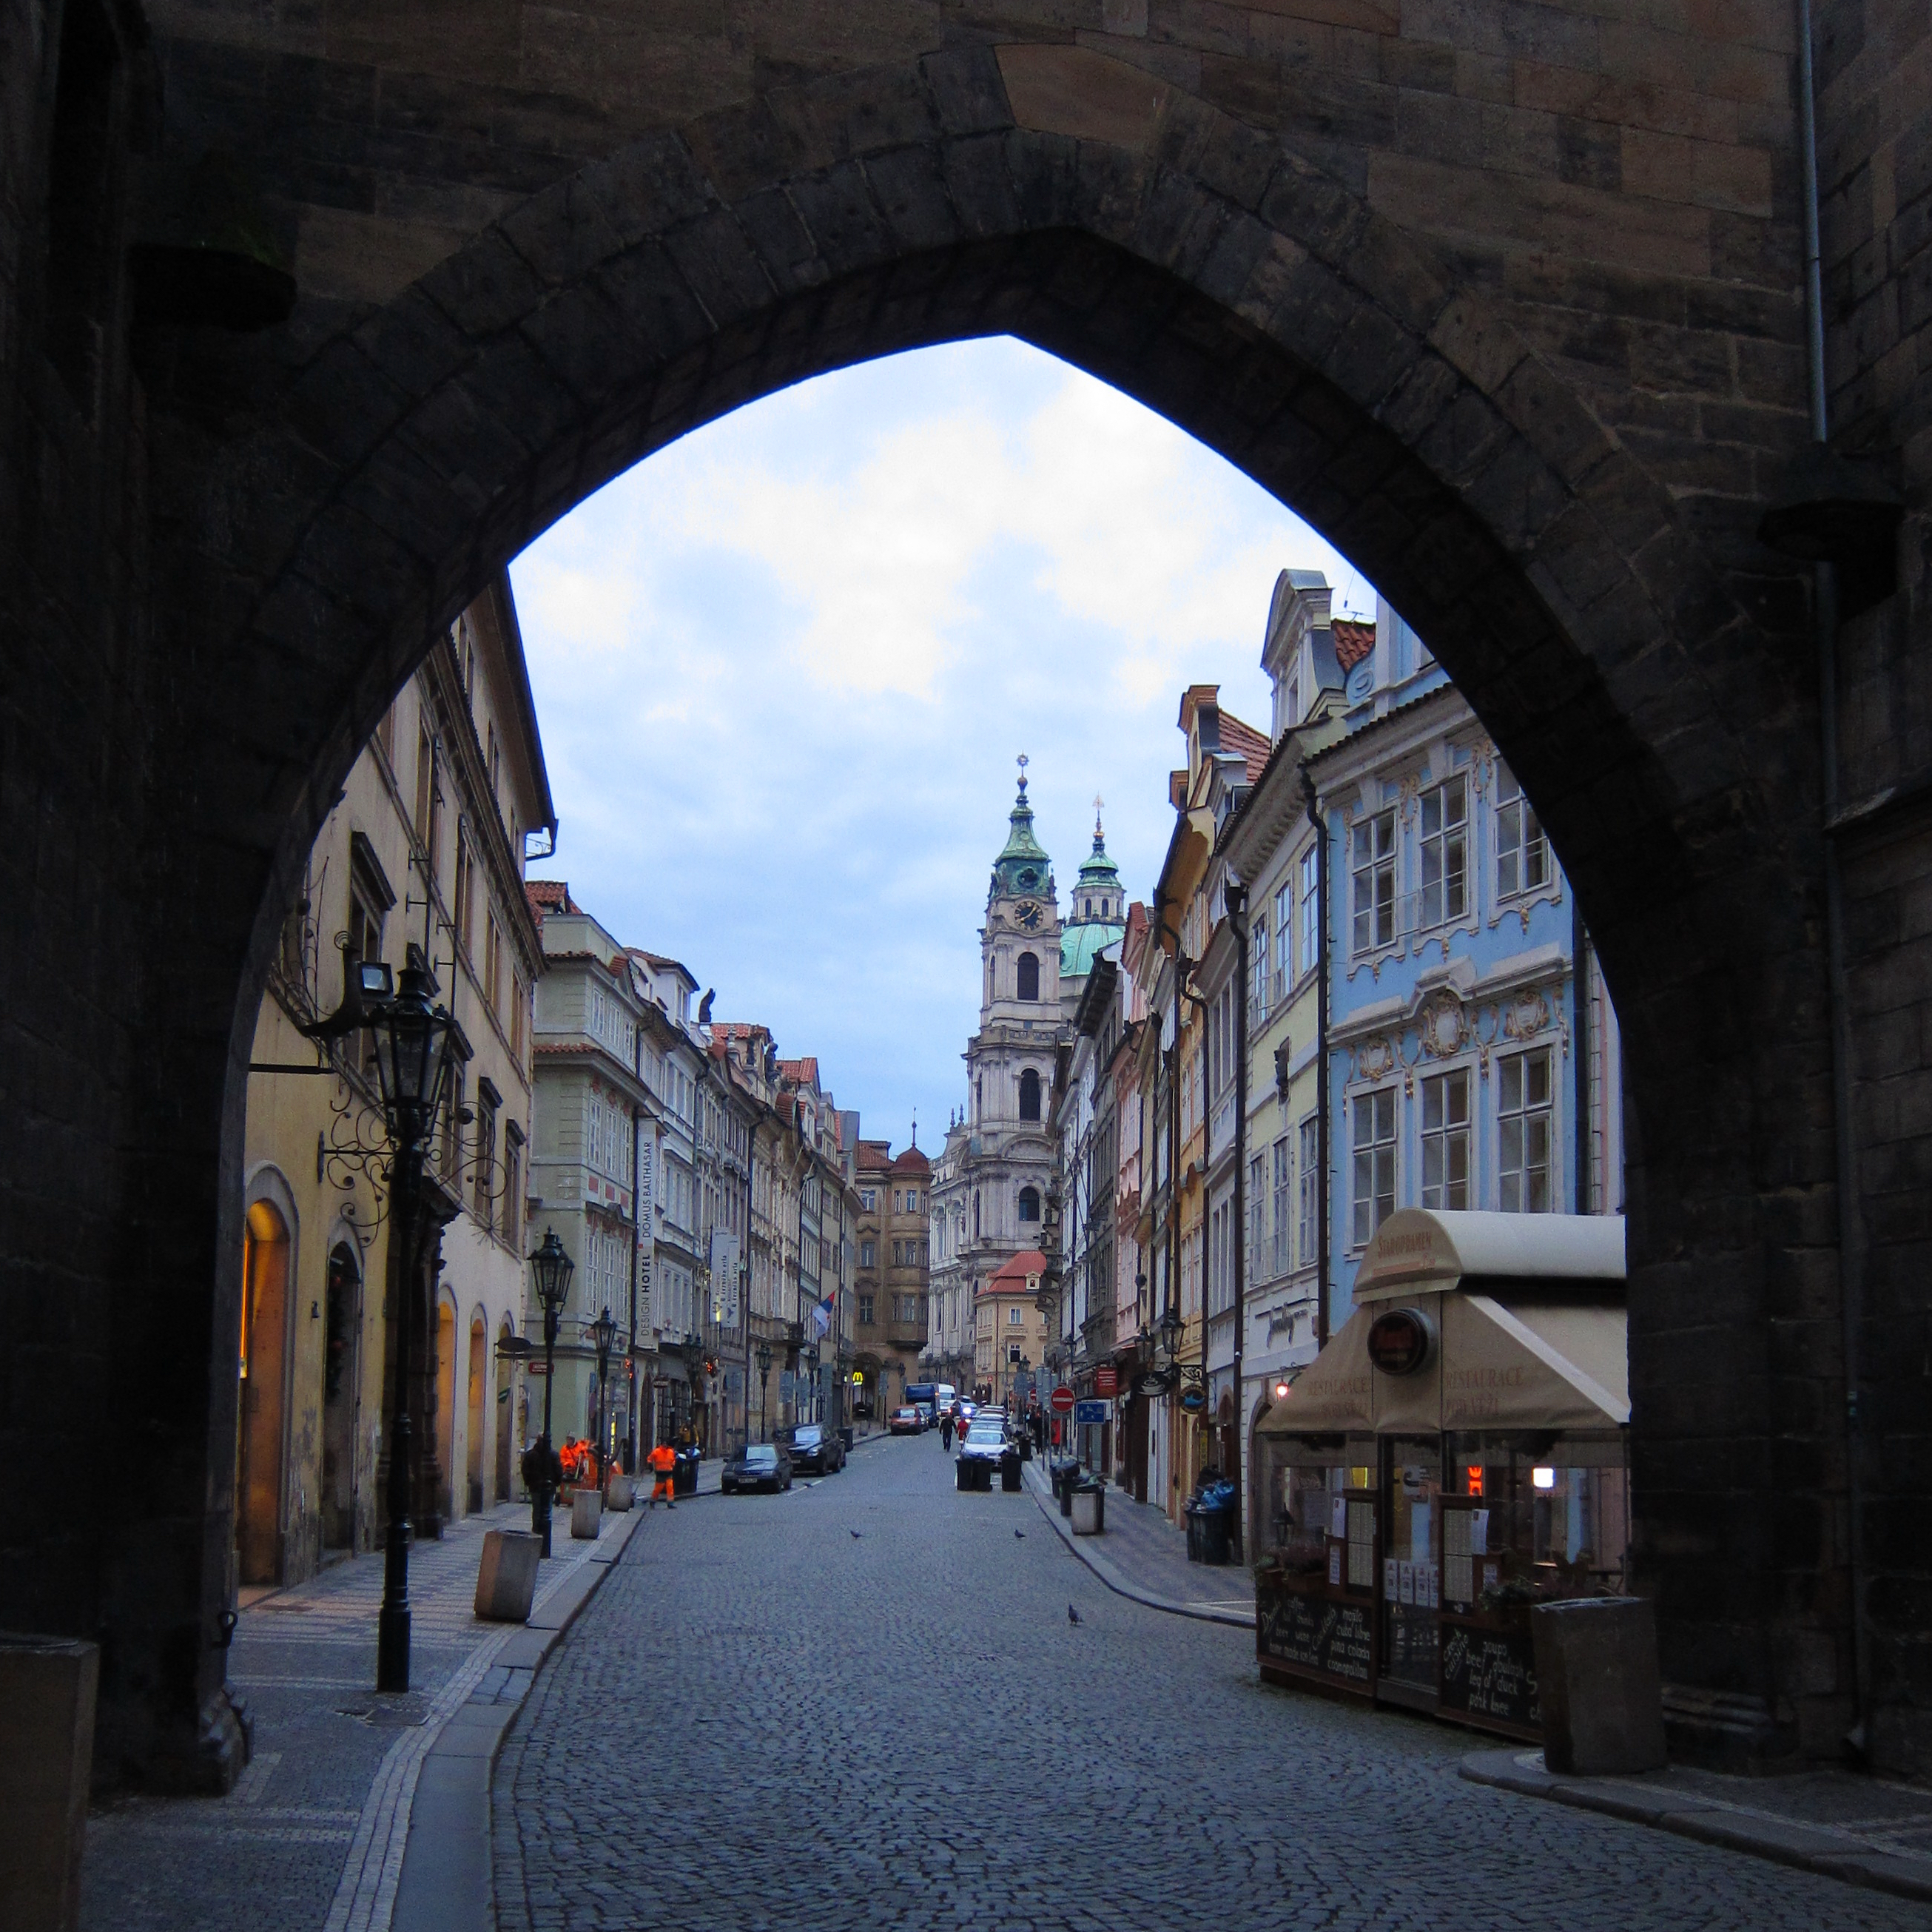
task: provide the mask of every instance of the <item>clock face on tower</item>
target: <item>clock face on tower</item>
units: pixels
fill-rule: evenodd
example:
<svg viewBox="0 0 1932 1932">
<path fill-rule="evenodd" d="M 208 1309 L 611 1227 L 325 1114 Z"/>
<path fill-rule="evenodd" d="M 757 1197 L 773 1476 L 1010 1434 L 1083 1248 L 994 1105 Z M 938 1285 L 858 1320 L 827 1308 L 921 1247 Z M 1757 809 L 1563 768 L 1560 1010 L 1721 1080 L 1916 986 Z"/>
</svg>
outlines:
<svg viewBox="0 0 1932 1932">
<path fill-rule="evenodd" d="M 1039 927 L 1041 916 L 1040 907 L 1030 901 L 1019 904 L 1015 915 L 1018 925 L 1030 932 Z"/>
</svg>

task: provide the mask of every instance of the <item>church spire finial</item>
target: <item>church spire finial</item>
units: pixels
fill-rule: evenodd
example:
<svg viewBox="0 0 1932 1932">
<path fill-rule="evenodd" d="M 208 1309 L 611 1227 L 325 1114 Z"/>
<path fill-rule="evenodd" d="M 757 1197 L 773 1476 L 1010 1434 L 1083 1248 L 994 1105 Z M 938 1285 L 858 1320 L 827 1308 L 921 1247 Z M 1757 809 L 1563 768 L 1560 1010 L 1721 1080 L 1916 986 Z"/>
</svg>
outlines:
<svg viewBox="0 0 1932 1932">
<path fill-rule="evenodd" d="M 1096 793 L 1093 801 L 1096 813 L 1094 830 L 1094 851 L 1102 850 L 1104 844 L 1102 818 L 1101 815 L 1104 802 L 1102 796 Z"/>
<path fill-rule="evenodd" d="M 1023 800 L 1028 787 L 1027 768 L 1030 762 L 1028 754 L 1023 752 L 1017 755 L 1016 764 L 1018 769 L 1018 788 L 1020 796 Z"/>
</svg>

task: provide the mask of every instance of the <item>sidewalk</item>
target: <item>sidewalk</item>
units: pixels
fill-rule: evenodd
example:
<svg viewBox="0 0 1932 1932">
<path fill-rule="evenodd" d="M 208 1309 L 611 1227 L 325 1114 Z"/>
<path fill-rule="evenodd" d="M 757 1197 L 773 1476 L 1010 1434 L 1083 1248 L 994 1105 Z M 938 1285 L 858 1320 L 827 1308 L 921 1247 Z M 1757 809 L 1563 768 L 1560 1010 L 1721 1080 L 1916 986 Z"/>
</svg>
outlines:
<svg viewBox="0 0 1932 1932">
<path fill-rule="evenodd" d="M 1553 1775 L 1545 1770 L 1541 1751 L 1514 1748 L 1476 1752 L 1462 1760 L 1460 1774 L 1471 1781 L 1589 1810 L 1909 1898 L 1932 1900 L 1932 1790 L 1894 1784 L 1844 1771 L 1823 1770 L 1784 1777 L 1747 1778 L 1673 1766 L 1655 1772 L 1615 1778 Z"/>
<path fill-rule="evenodd" d="M 1187 1561 L 1186 1535 L 1153 1505 L 1136 1504 L 1126 1492 L 1109 1484 L 1105 1493 L 1104 1531 L 1099 1537 L 1073 1537 L 1070 1522 L 1060 1516 L 1042 1465 L 1036 1459 L 1022 1466 L 1025 1481 L 1052 1526 L 1072 1551 L 1109 1588 L 1151 1607 L 1196 1618 L 1252 1628 L 1255 1618 L 1252 1579 L 1245 1565 L 1208 1566 Z"/>
<path fill-rule="evenodd" d="M 437 1787 L 444 1756 L 464 1756 L 464 1731 L 481 1713 L 501 1728 L 526 1693 L 535 1669 L 639 1526 L 640 1512 L 606 1515 L 597 1540 L 573 1541 L 566 1509 L 554 1520 L 552 1557 L 540 1566 L 536 1606 L 528 1626 L 480 1622 L 472 1609 L 483 1534 L 489 1528 L 527 1528 L 528 1504 L 508 1504 L 450 1526 L 442 1538 L 411 1549 L 412 1690 L 395 1696 L 375 1692 L 376 1622 L 384 1574 L 380 1552 L 334 1564 L 308 1583 L 256 1597 L 242 1611 L 228 1659 L 228 1683 L 254 1719 L 254 1757 L 226 1799 L 133 1798 L 90 1814 L 83 1858 L 82 1926 L 103 1932 L 242 1932 L 266 1924 L 325 1932 L 382 1932 L 412 1919 L 397 1907 L 419 1783 Z"/>
</svg>

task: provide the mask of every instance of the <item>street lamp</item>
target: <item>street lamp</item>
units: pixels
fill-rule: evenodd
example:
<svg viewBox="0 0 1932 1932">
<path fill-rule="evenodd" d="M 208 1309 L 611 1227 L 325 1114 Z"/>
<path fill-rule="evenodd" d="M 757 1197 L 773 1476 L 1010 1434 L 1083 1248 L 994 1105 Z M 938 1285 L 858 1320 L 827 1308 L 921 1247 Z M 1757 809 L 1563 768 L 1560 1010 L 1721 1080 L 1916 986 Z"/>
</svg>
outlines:
<svg viewBox="0 0 1932 1932">
<path fill-rule="evenodd" d="M 773 1360 L 772 1352 L 768 1341 L 760 1340 L 757 1350 L 757 1360 L 761 1379 L 760 1412 L 760 1441 L 766 1438 L 766 1402 L 769 1377 Z"/>
<path fill-rule="evenodd" d="M 597 1366 L 598 1395 L 597 1462 L 600 1491 L 604 1486 L 606 1475 L 607 1386 L 610 1358 L 617 1335 L 617 1324 L 607 1305 L 596 1321 L 584 1326 L 595 1350 Z"/>
<path fill-rule="evenodd" d="M 1165 1309 L 1160 1323 L 1160 1338 L 1171 1365 L 1177 1360 L 1179 1341 L 1183 1324 L 1176 1306 L 1170 1300 Z"/>
<path fill-rule="evenodd" d="M 530 1259 L 537 1294 L 543 1313 L 545 1371 L 542 1433 L 538 1452 L 538 1475 L 532 1498 L 532 1531 L 542 1538 L 543 1556 L 550 1555 L 550 1518 L 552 1495 L 551 1402 L 554 1376 L 554 1352 L 561 1310 L 567 1298 L 574 1264 L 552 1228 L 547 1228 L 544 1240 Z"/>
<path fill-rule="evenodd" d="M 447 1091 L 452 1048 L 458 1036 L 448 1010 L 430 1004 L 435 982 L 412 947 L 395 997 L 361 1009 L 360 1017 L 372 1033 L 383 1110 L 393 1152 L 388 1181 L 399 1253 L 398 1333 L 383 1594 L 378 1618 L 377 1689 L 405 1693 L 410 1684 L 411 1618 L 408 1592 L 410 1504 L 415 1469 L 410 1410 L 410 1348 L 419 1262 L 420 1206 L 426 1152 Z"/>
<path fill-rule="evenodd" d="M 819 1351 L 816 1343 L 806 1345 L 801 1354 L 801 1365 L 806 1372 L 812 1395 L 812 1420 L 820 1420 L 819 1408 L 820 1390 L 818 1378 Z"/>
</svg>

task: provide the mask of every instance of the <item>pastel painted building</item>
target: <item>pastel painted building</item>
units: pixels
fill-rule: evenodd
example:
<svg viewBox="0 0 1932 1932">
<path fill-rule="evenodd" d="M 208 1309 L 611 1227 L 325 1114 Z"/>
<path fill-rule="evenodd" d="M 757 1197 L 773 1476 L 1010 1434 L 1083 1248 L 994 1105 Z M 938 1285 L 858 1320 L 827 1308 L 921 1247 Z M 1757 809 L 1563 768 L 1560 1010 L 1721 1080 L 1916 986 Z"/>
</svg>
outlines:
<svg viewBox="0 0 1932 1932">
<path fill-rule="evenodd" d="M 1408 625 L 1379 599 L 1373 649 L 1346 672 L 1340 737 L 1308 762 L 1326 838 L 1329 956 L 1326 1073 L 1330 1142 L 1327 1328 L 1332 1333 L 1348 1316 L 1358 1260 L 1380 1222 L 1400 1207 L 1557 1214 L 1622 1211 L 1620 1055 L 1616 1017 L 1567 881 L 1529 803 L 1476 717 Z"/>
</svg>

